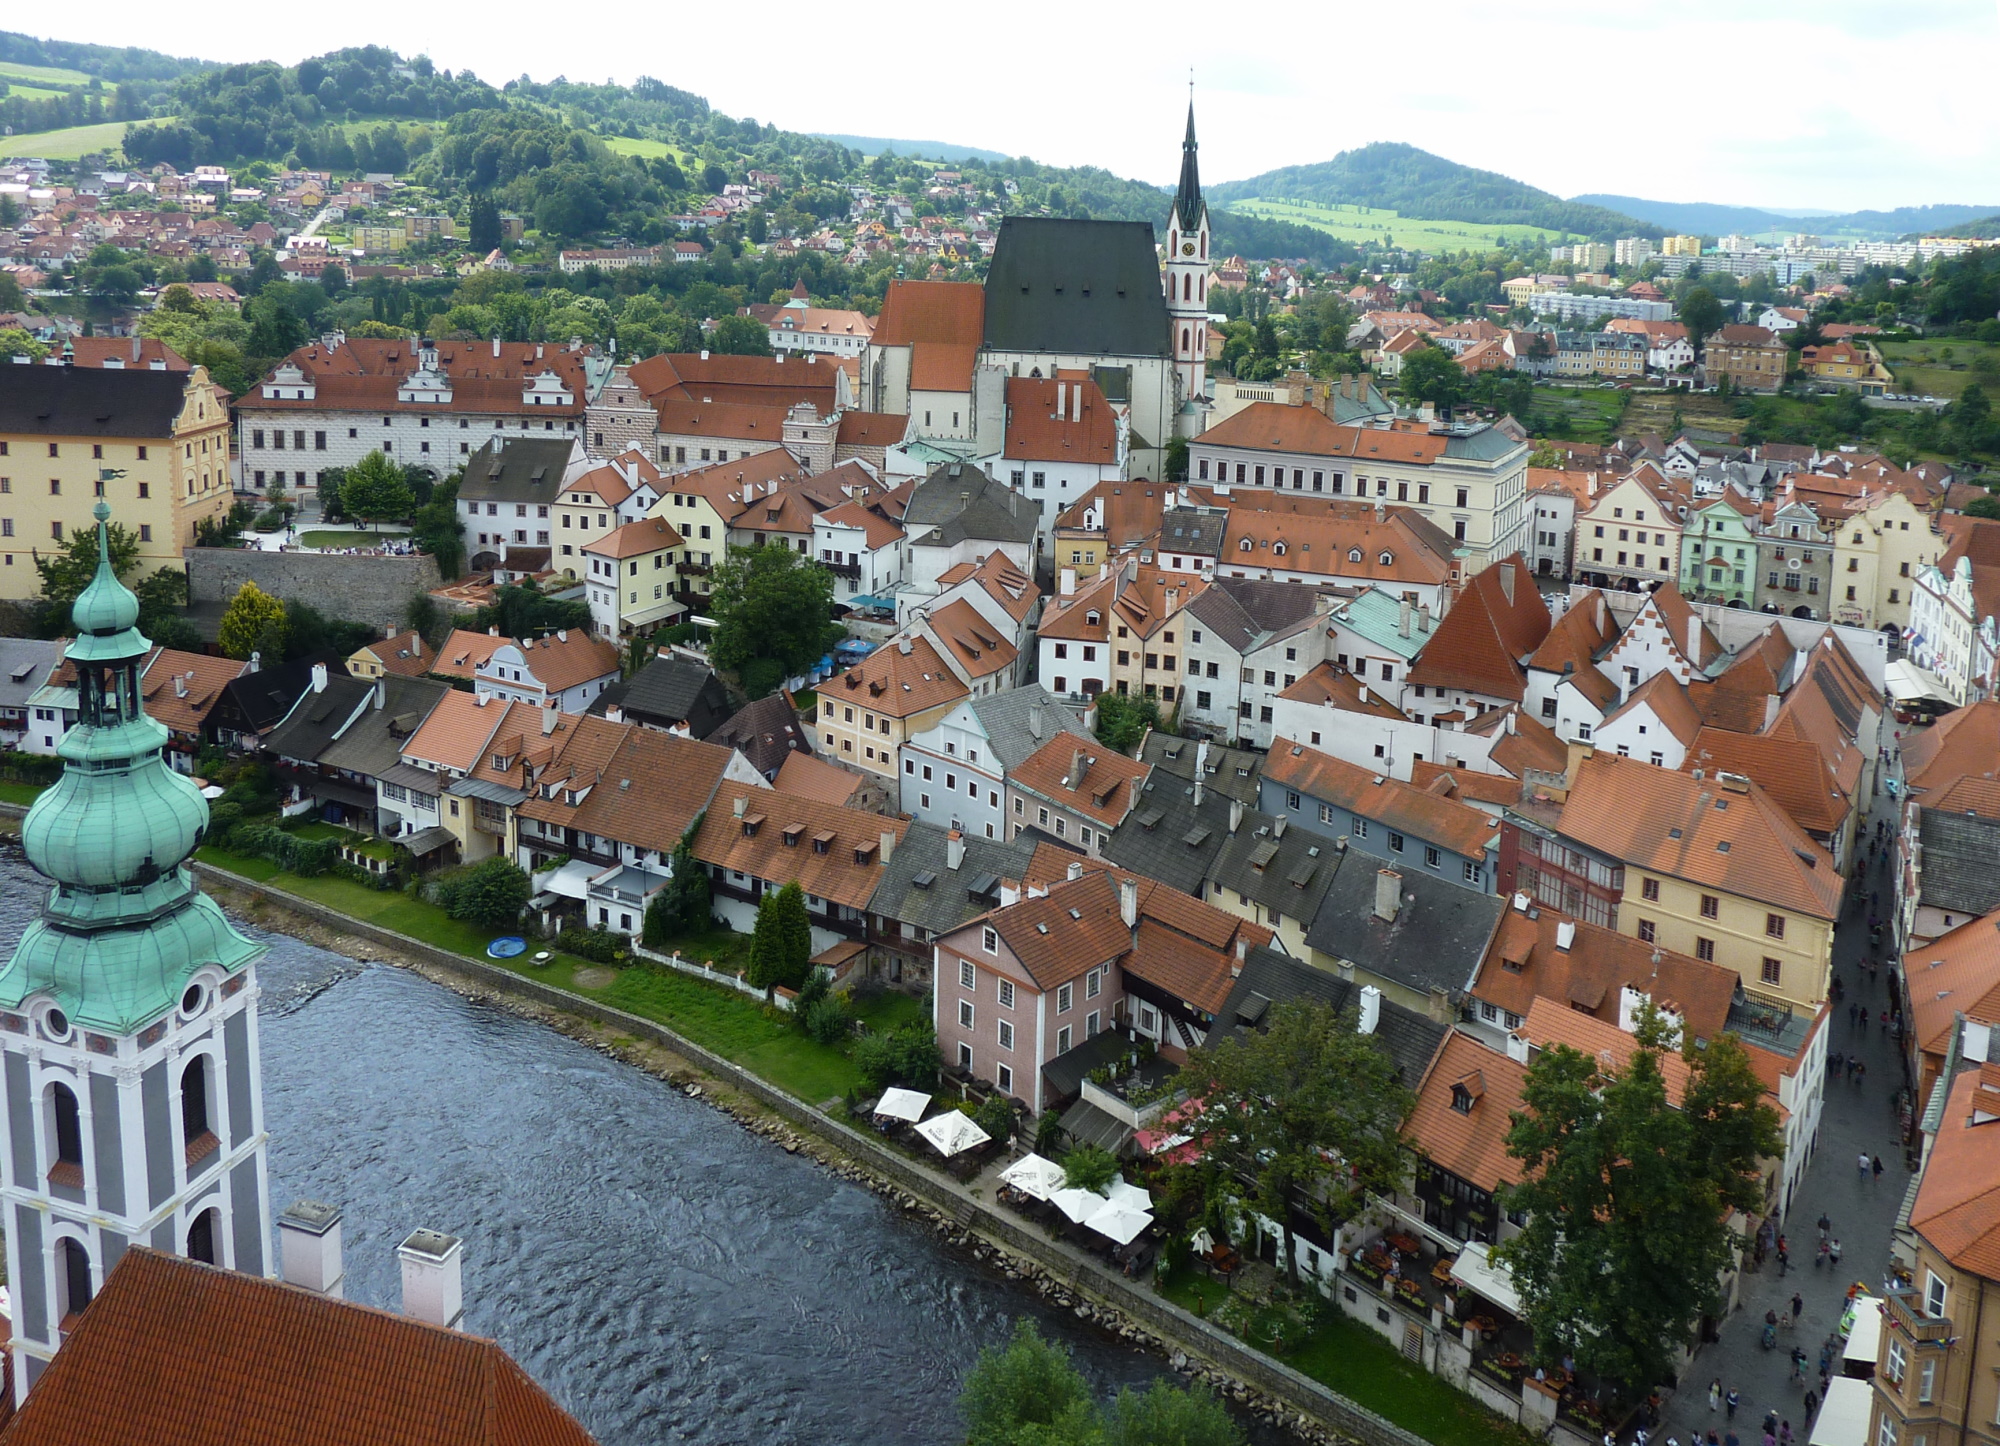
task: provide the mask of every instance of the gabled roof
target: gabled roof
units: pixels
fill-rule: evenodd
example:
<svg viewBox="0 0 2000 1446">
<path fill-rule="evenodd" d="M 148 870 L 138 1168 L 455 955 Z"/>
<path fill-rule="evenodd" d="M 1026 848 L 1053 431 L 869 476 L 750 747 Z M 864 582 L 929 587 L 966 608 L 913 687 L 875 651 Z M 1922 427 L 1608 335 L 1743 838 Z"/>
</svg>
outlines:
<svg viewBox="0 0 2000 1446">
<path fill-rule="evenodd" d="M 821 696 L 895 717 L 909 717 L 966 696 L 969 691 L 926 636 L 904 636 L 877 649 L 860 663 L 822 685 Z"/>
<path fill-rule="evenodd" d="M 1645 708 L 1686 748 L 1692 744 L 1703 726 L 1702 718 L 1690 698 L 1687 689 L 1671 671 L 1662 670 L 1633 690 L 1623 703 L 1608 713 L 1598 731 L 1636 709 Z"/>
<path fill-rule="evenodd" d="M 1844 884 L 1825 849 L 1808 835 L 1754 782 L 1745 779 L 1740 787 L 1599 753 L 1579 764 L 1557 826 L 1563 834 L 1635 868 L 1654 871 L 1820 919 L 1837 919 Z"/>
<path fill-rule="evenodd" d="M 1993 866 L 2000 857 L 2000 819 L 1920 806 L 1918 834 L 1922 852 L 1922 903 L 1949 913 L 1983 915 L 2000 907 L 2000 871 Z"/>
<path fill-rule="evenodd" d="M 1448 584 L 1456 572 L 1453 541 L 1421 516 L 1406 509 L 1389 507 L 1378 517 L 1376 510 L 1353 503 L 1338 508 L 1232 506 L 1223 549 L 1217 556 L 1217 571 L 1235 566 L 1320 574 L 1350 581 L 1436 585 Z"/>
<path fill-rule="evenodd" d="M 1322 1001 L 1341 1013 L 1359 1009 L 1363 986 L 1269 948 L 1250 950 L 1215 1026 L 1242 1039 L 1257 1031 L 1268 1017 L 1269 1007 L 1306 998 Z M 1395 1063 L 1400 1079 L 1413 1089 L 1452 1030 L 1449 1026 L 1383 997 L 1374 1034 Z"/>
<path fill-rule="evenodd" d="M 509 731 L 522 731 L 530 714 L 539 732 L 539 710 L 529 705 L 452 690 L 444 696 L 402 748 L 403 755 L 463 774 L 477 765 L 487 744 L 506 724 Z M 510 719 L 509 713 L 519 708 L 522 716 Z"/>
<path fill-rule="evenodd" d="M 1295 633 L 1311 623 L 1321 611 L 1319 590 L 1294 584 L 1252 579 L 1216 578 L 1188 607 L 1215 639 L 1242 655 L 1266 644 L 1275 637 Z"/>
<path fill-rule="evenodd" d="M 697 661 L 677 654 L 656 655 L 628 681 L 610 686 L 589 711 L 602 715 L 605 710 L 596 704 L 617 691 L 612 701 L 631 721 L 661 729 L 685 722 L 692 737 L 705 739 L 730 715 L 728 693 L 712 669 Z"/>
<path fill-rule="evenodd" d="M 1009 773 L 1008 782 L 1056 805 L 1072 811 L 1108 829 L 1117 827 L 1136 803 L 1138 787 L 1149 771 L 1146 764 L 1117 753 L 1103 744 L 1065 734 L 1053 738 Z"/>
<path fill-rule="evenodd" d="M 1000 224 L 985 284 L 983 344 L 986 350 L 1103 357 L 1167 355 L 1170 335 L 1152 224 L 1147 222 L 1008 216 Z"/>
<path fill-rule="evenodd" d="M 1131 811 L 1105 839 L 1100 852 L 1121 867 L 1198 898 L 1206 896 L 1210 878 L 1228 841 L 1232 801 L 1222 793 L 1206 791 L 1199 805 L 1193 799 L 1191 782 L 1155 771 L 1139 785 Z M 1295 917 L 1310 916 L 1295 910 Z"/>
<path fill-rule="evenodd" d="M 662 517 L 650 517 L 629 522 L 617 527 L 582 548 L 585 553 L 621 560 L 679 547 L 683 541 L 681 534 Z"/>
<path fill-rule="evenodd" d="M 1966 1069 L 1951 1084 L 1940 1127 L 1931 1144 L 1909 1218 L 1910 1226 L 1958 1267 L 1991 1281 L 2000 1278 L 2000 1150 L 1994 1137 L 2000 1136 L 2000 1065 L 1988 1064 Z"/>
<path fill-rule="evenodd" d="M 796 880 L 807 893 L 855 909 L 866 910 L 883 877 L 882 836 L 891 836 L 891 853 L 912 825 L 910 821 L 765 790 L 726 785 L 718 790 L 692 846 L 697 859 L 716 868 L 742 872 L 779 885 Z"/>
<path fill-rule="evenodd" d="M 1287 738 L 1275 737 L 1263 771 L 1267 780 L 1364 818 L 1478 860 L 1490 846 L 1497 846 L 1498 820 L 1480 810 L 1424 791 L 1404 782 L 1367 770 Z"/>
<path fill-rule="evenodd" d="M 183 372 L 83 367 L 7 366 L 5 387 L 0 389 L 0 434 L 164 439 L 170 435 L 184 405 L 192 374 Z"/>
<path fill-rule="evenodd" d="M 398 765 L 402 750 L 437 705 L 447 696 L 470 696 L 455 693 L 448 684 L 436 680 L 389 674 L 376 682 L 379 705 L 371 704 L 318 756 L 321 766 L 340 769 L 367 778 L 378 777 Z"/>
<path fill-rule="evenodd" d="M 817 514 L 814 525 L 857 529 L 863 532 L 867 549 L 873 551 L 900 542 L 905 535 L 904 529 L 875 506 L 859 500 L 851 499 Z"/>
<path fill-rule="evenodd" d="M 1011 771 L 1059 734 L 1086 739 L 1090 738 L 1076 714 L 1038 682 L 973 699 L 968 705 L 986 734 L 988 748 L 1004 770 Z"/>
<path fill-rule="evenodd" d="M 368 643 L 351 655 L 349 659 L 366 654 L 385 672 L 418 677 L 431 670 L 437 655 L 416 630 L 410 629 L 393 637 Z"/>
<path fill-rule="evenodd" d="M 470 681 L 475 677 L 478 666 L 486 662 L 498 648 L 512 641 L 495 633 L 483 633 L 454 629 L 437 655 L 432 671 L 441 676 L 457 678 Z"/>
<path fill-rule="evenodd" d="M 646 729 L 623 725 L 616 749 L 594 776 L 576 780 L 593 784 L 568 821 L 571 827 L 608 839 L 665 854 L 674 848 L 698 815 L 709 808 L 731 759 L 730 751 L 720 746 Z"/>
<path fill-rule="evenodd" d="M 964 675 L 976 680 L 985 678 L 1013 667 L 1019 659 L 1018 648 L 967 600 L 961 598 L 926 615 L 931 631 L 943 645 Z"/>
<path fill-rule="evenodd" d="M 237 660 L 162 648 L 155 651 L 143 670 L 140 686 L 145 712 L 177 734 L 198 735 L 221 696 L 224 686 L 247 668 L 248 664 Z"/>
<path fill-rule="evenodd" d="M 1316 408 L 1256 401 L 1197 436 L 1196 445 L 1346 459 L 1428 465 L 1445 456 L 1446 437 L 1428 432 L 1405 432 L 1341 425 Z"/>
<path fill-rule="evenodd" d="M 1331 662 L 1319 664 L 1277 695 L 1280 699 L 1327 706 L 1341 711 L 1362 713 L 1379 718 L 1405 719 L 1406 715 L 1366 681 Z"/>
<path fill-rule="evenodd" d="M 1133 934 L 1121 916 L 1117 877 L 1110 872 L 1096 869 L 1077 880 L 1055 883 L 1046 894 L 1024 898 L 985 915 L 982 922 L 994 928 L 1039 989 L 1046 992 L 1130 951 Z"/>
<path fill-rule="evenodd" d="M 244 671 L 223 685 L 218 703 L 228 704 L 234 715 L 231 726 L 241 726 L 244 731 L 260 733 L 284 719 L 297 701 L 313 687 L 315 667 L 324 668 L 330 680 L 344 674 L 344 662 L 337 653 L 324 652 L 248 672 Z"/>
<path fill-rule="evenodd" d="M 1916 730 L 1902 742 L 1902 760 L 1905 779 L 1911 794 L 1939 794 L 1963 778 L 2000 779 L 2000 700 L 1986 700 L 1949 712 L 1928 729 Z"/>
<path fill-rule="evenodd" d="M 1076 531 L 1100 533 L 1113 553 L 1137 546 L 1160 532 L 1166 511 L 1177 506 L 1182 490 L 1174 485 L 1141 479 L 1104 480 L 1093 485 L 1059 514 L 1054 525 L 1058 533 Z M 1202 502 L 1209 500 L 1208 488 L 1189 489 L 1191 495 L 1198 490 Z M 1183 542 L 1182 551 L 1194 550 L 1187 545 Z M 1161 546 L 1170 546 L 1163 536 Z"/>
<path fill-rule="evenodd" d="M 774 790 L 793 796 L 843 806 L 853 801 L 855 793 L 870 781 L 867 776 L 824 761 L 811 753 L 787 753 L 772 782 Z"/>
<path fill-rule="evenodd" d="M 2000 914 L 1988 913 L 1951 930 L 1924 946 L 1909 948 L 1902 961 L 1911 1009 L 1911 1031 L 1921 1053 L 1939 1056 L 1947 1054 L 1959 1018 L 2000 1026 Z"/>
<path fill-rule="evenodd" d="M 591 1446 L 591 1437 L 495 1342 L 263 1278 L 131 1246 L 3 1434 L 15 1446 L 266 1446 L 275 1442 L 340 1441 L 381 1446 Z"/>
<path fill-rule="evenodd" d="M 898 280 L 890 281 L 871 340 L 876 347 L 906 346 L 923 342 L 977 347 L 984 331 L 985 288 L 975 283 Z"/>
<path fill-rule="evenodd" d="M 960 840 L 963 850 L 957 868 L 951 866 L 949 831 L 937 825 L 915 820 L 881 872 L 881 880 L 868 907 L 871 912 L 923 931 L 916 937 L 927 938 L 949 932 L 995 907 L 1002 882 L 1019 884 L 1033 851 L 1026 837 L 1005 841 L 966 836 Z"/>
<path fill-rule="evenodd" d="M 1505 1140 L 1513 1115 L 1523 1110 L 1527 1067 L 1459 1032 L 1448 1035 L 1416 1089 L 1416 1101 L 1403 1133 L 1415 1154 L 1490 1194 L 1523 1178 L 1520 1163 L 1506 1153 Z M 1454 1106 L 1455 1097 L 1470 1105 L 1464 1112 Z"/>
<path fill-rule="evenodd" d="M 809 734 L 799 724 L 797 712 L 787 693 L 779 692 L 747 704 L 706 736 L 708 741 L 738 750 L 758 772 L 769 778 L 780 769 L 787 755 L 795 751 L 812 754 Z"/>
<path fill-rule="evenodd" d="M 1350 849 L 1340 855 L 1333 881 L 1307 931 L 1306 945 L 1337 960 L 1350 962 L 1423 995 L 1436 988 L 1455 994 L 1467 987 L 1506 903 L 1502 898 L 1438 880 L 1416 870 L 1400 871 L 1374 857 Z M 1384 920 L 1374 912 L 1381 873 L 1400 872 L 1400 903 L 1394 920 Z"/>
<path fill-rule="evenodd" d="M 520 650 L 527 669 L 542 687 L 553 694 L 592 680 L 617 675 L 622 664 L 617 646 L 580 629 L 565 629 L 536 639 L 502 640 L 502 646 L 510 644 Z M 493 654 L 489 653 L 483 666 L 491 666 Z"/>
<path fill-rule="evenodd" d="M 1457 689 L 1518 702 L 1526 695 L 1523 661 L 1533 655 L 1549 634 L 1550 617 L 1526 560 L 1517 553 L 1486 568 L 1463 584 L 1409 672 L 1408 681 L 1421 686 Z"/>
<path fill-rule="evenodd" d="M 706 352 L 659 354 L 632 365 L 627 371 L 632 383 L 657 409 L 676 402 L 773 409 L 780 413 L 800 402 L 810 402 L 824 412 L 833 410 L 838 366 L 831 358 L 740 355 Z"/>
<path fill-rule="evenodd" d="M 1006 382 L 1006 424 L 1002 455 L 1010 461 L 1075 463 L 1110 467 L 1119 463 L 1117 420 L 1098 385 L 1084 372 L 1059 371 L 1054 378 L 1009 377 Z"/>
<path fill-rule="evenodd" d="M 261 750 L 268 755 L 308 763 L 315 762 L 359 709 L 369 706 L 375 692 L 375 683 L 341 673 L 330 676 L 324 692 L 309 692 L 297 699 L 288 716 L 261 740 Z"/>
<path fill-rule="evenodd" d="M 1689 746 L 1685 767 L 1706 769 L 1711 775 L 1723 771 L 1744 775 L 1756 781 L 1799 827 L 1816 837 L 1828 837 L 1838 830 L 1852 807 L 1852 799 L 1829 768 L 1820 750 L 1809 741 L 1769 734 L 1755 735 L 1703 726 Z"/>
<path fill-rule="evenodd" d="M 924 541 L 949 545 L 966 538 L 1019 543 L 1031 542 L 1039 527 L 1039 516 L 1034 503 L 969 464 L 947 463 L 933 470 L 913 491 L 903 517 L 904 528 Z"/>
<path fill-rule="evenodd" d="M 473 453 L 465 468 L 460 493 L 467 500 L 545 504 L 553 503 L 561 491 L 564 479 L 578 445 L 573 439 L 524 436 L 505 439 L 495 436 Z"/>
<path fill-rule="evenodd" d="M 1191 785 L 1200 766 L 1205 790 L 1254 806 L 1258 800 L 1260 775 L 1264 754 L 1255 750 L 1229 748 L 1155 731 L 1146 735 L 1139 758 L 1154 768 L 1156 781 L 1171 776 Z"/>
</svg>

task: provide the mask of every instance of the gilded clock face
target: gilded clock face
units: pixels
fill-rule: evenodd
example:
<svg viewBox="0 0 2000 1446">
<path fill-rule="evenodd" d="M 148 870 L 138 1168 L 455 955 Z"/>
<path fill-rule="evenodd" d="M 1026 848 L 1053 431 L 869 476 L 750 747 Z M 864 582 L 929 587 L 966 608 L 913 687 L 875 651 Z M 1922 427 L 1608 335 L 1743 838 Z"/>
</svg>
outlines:
<svg viewBox="0 0 2000 1446">
<path fill-rule="evenodd" d="M 1196 249 L 1194 243 L 1190 242 L 1183 242 L 1181 250 L 1183 255 L 1192 256 Z"/>
</svg>

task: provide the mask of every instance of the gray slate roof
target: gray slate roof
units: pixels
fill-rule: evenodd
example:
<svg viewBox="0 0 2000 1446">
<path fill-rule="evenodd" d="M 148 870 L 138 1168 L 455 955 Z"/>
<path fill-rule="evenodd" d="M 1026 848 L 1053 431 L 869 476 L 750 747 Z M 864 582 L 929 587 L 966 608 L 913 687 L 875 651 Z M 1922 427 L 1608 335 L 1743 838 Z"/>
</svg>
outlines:
<svg viewBox="0 0 2000 1446">
<path fill-rule="evenodd" d="M 37 434 L 60 437 L 163 438 L 169 436 L 183 405 L 189 373 L 89 367 L 7 365 L 0 375 L 0 433 Z"/>
<path fill-rule="evenodd" d="M 973 700 L 970 707 L 986 732 L 989 747 L 1004 769 L 1011 772 L 1058 733 L 1066 732 L 1090 738 L 1073 711 L 1038 683 Z"/>
<path fill-rule="evenodd" d="M 1103 840 L 1102 855 L 1115 864 L 1196 897 L 1202 897 L 1229 834 L 1231 799 L 1208 791 L 1198 807 L 1192 798 L 1192 784 L 1171 775 L 1148 775 L 1124 821 Z M 1245 824 L 1253 817 L 1246 811 Z"/>
<path fill-rule="evenodd" d="M 749 763 L 768 779 L 773 778 L 790 752 L 814 753 L 808 731 L 800 726 L 796 710 L 781 691 L 751 702 L 731 716 L 706 737 L 706 741 L 734 748 L 743 754 Z"/>
<path fill-rule="evenodd" d="M 1447 439 L 1444 454 L 1446 458 L 1497 461 L 1523 445 L 1496 428 L 1487 425 L 1467 435 L 1453 435 Z M 1644 338 L 1634 338 L 1643 342 Z"/>
<path fill-rule="evenodd" d="M 435 680 L 388 675 L 381 681 L 385 684 L 383 706 L 370 708 L 335 742 L 323 751 L 318 761 L 324 766 L 344 769 L 365 777 L 379 777 L 398 765 L 405 744 L 451 687 Z"/>
<path fill-rule="evenodd" d="M 1359 1008 L 1362 986 L 1269 948 L 1252 949 L 1217 1021 L 1217 1029 L 1239 1038 L 1258 1030 L 1268 1017 L 1270 1007 L 1296 999 L 1320 999 L 1341 1012 Z M 1414 1089 L 1451 1028 L 1383 998 L 1375 1034 L 1395 1062 L 1403 1084 Z"/>
<path fill-rule="evenodd" d="M 927 822 L 915 821 L 891 855 L 869 904 L 870 911 L 934 935 L 948 932 L 999 905 L 999 879 L 1021 880 L 1034 849 L 1024 838 L 1006 841 L 966 837 L 964 858 L 956 871 L 948 866 L 948 829 Z M 982 886 L 981 894 L 972 893 L 975 884 Z"/>
<path fill-rule="evenodd" d="M 631 721 L 646 726 L 665 728 L 685 722 L 694 738 L 703 740 L 731 717 L 727 691 L 712 669 L 703 664 L 675 654 L 658 655 L 630 679 L 611 684 L 592 704 L 589 712 L 602 717 L 610 706 L 620 706 Z"/>
<path fill-rule="evenodd" d="M 1957 913 L 1984 915 L 2000 907 L 2000 871 L 1994 864 L 2000 857 L 2000 821 L 1923 807 L 1920 822 L 1922 853 L 1922 904 Z"/>
<path fill-rule="evenodd" d="M 295 704 L 287 718 L 263 740 L 263 751 L 274 756 L 305 762 L 316 762 L 333 741 L 336 733 L 360 707 L 366 706 L 374 691 L 374 683 L 342 673 L 330 675 L 327 688 L 321 693 L 306 693 Z"/>
<path fill-rule="evenodd" d="M 1148 733 L 1139 757 L 1155 769 L 1155 778 L 1164 773 L 1190 784 L 1194 779 L 1198 760 L 1204 760 L 1204 788 L 1254 807 L 1259 801 L 1259 780 L 1264 754 L 1252 750 L 1234 749 L 1211 743 L 1204 750 L 1201 742 L 1156 731 Z"/>
<path fill-rule="evenodd" d="M 572 449 L 571 438 L 541 438 L 530 436 L 506 440 L 492 439 L 474 453 L 465 468 L 459 495 L 462 501 L 491 501 L 507 503 L 552 503 L 561 488 Z"/>
<path fill-rule="evenodd" d="M 1317 589 L 1291 584 L 1250 579 L 1218 578 L 1188 606 L 1205 628 L 1240 654 L 1252 650 L 1274 636 L 1296 630 L 1316 613 L 1320 594 Z"/>
<path fill-rule="evenodd" d="M 1247 811 L 1241 827 L 1226 838 L 1210 874 L 1211 893 L 1218 884 L 1223 891 L 1237 893 L 1263 906 L 1271 914 L 1304 921 L 1315 918 L 1332 883 L 1340 859 L 1330 839 L 1268 815 Z"/>
<path fill-rule="evenodd" d="M 911 535 L 934 528 L 916 544 L 948 546 L 966 538 L 1021 543 L 1031 542 L 1039 529 L 1039 514 L 1034 503 L 971 465 L 954 462 L 939 466 L 914 488 L 902 524 Z"/>
<path fill-rule="evenodd" d="M 0 707 L 18 708 L 25 706 L 29 698 L 45 684 L 62 657 L 62 645 L 56 641 L 22 638 L 0 638 Z"/>
<path fill-rule="evenodd" d="M 1215 557 L 1221 552 L 1229 519 L 1228 510 L 1208 507 L 1172 507 L 1163 512 L 1158 547 L 1161 551 Z"/>
<path fill-rule="evenodd" d="M 1466 989 L 1505 906 L 1506 899 L 1403 872 L 1401 887 L 1405 900 L 1392 924 L 1374 916 L 1377 877 L 1382 861 L 1357 851 L 1343 853 L 1331 885 L 1306 935 L 1307 946 L 1420 992 L 1437 987 L 1456 992 Z"/>
<path fill-rule="evenodd" d="M 984 345 L 987 350 L 1054 353 L 1078 356 L 1163 356 L 1169 352 L 1170 334 L 1153 226 L 1148 222 L 1099 221 L 1015 216 L 1002 220 L 985 287 Z"/>
</svg>

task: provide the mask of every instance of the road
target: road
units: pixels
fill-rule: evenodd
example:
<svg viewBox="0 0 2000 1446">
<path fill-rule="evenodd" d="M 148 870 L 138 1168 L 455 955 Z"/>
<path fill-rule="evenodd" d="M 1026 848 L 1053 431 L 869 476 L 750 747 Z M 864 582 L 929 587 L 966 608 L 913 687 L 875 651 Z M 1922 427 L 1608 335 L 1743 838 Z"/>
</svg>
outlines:
<svg viewBox="0 0 2000 1446">
<path fill-rule="evenodd" d="M 1816 1391 L 1819 1348 L 1844 1313 L 1846 1288 L 1858 1280 L 1879 1292 L 1889 1259 L 1891 1230 L 1911 1174 L 1905 1166 L 1890 1100 L 1904 1080 L 1899 1051 L 1878 1023 L 1861 1033 L 1849 1021 L 1849 1005 L 1867 1005 L 1877 1016 L 1891 1004 L 1885 969 L 1870 983 L 1859 962 L 1870 956 L 1865 908 L 1861 916 L 1843 922 L 1836 934 L 1833 971 L 1848 985 L 1846 1001 L 1836 1005 L 1830 1022 L 1829 1055 L 1857 1056 L 1866 1064 L 1861 1083 L 1851 1083 L 1829 1063 L 1818 1144 L 1787 1222 L 1793 1267 L 1781 1277 L 1775 1258 L 1744 1278 L 1740 1308 L 1722 1327 L 1720 1341 L 1697 1354 L 1652 1438 L 1656 1446 L 1672 1437 L 1687 1446 L 1735 1428 L 1745 1446 L 1758 1446 L 1765 1411 L 1774 1409 L 1802 1444 L 1810 1435 L 1801 1397 L 1809 1385 Z M 1759 1342 L 1767 1310 L 1786 1316 L 1795 1290 L 1804 1300 L 1802 1320 L 1781 1334 L 1777 1348 L 1766 1353 Z M 1844 1250 L 1839 1270 L 1815 1268 L 1817 1220 L 1823 1211 Z M 1708 1408 L 1709 1381 L 1720 1378 L 1723 1391 L 1735 1389 L 1742 1399 L 1733 1424 Z M 1885 915 L 1894 890 L 1886 860 L 1864 873 L 1860 887 L 1881 891 Z M 1857 1158 L 1864 1151 L 1886 1157 L 1881 1177 L 1860 1175 Z M 1796 1345 L 1807 1353 L 1806 1381 L 1791 1380 L 1790 1350 Z M 1881 796 L 1871 821 L 1893 818 L 1893 803 Z"/>
</svg>

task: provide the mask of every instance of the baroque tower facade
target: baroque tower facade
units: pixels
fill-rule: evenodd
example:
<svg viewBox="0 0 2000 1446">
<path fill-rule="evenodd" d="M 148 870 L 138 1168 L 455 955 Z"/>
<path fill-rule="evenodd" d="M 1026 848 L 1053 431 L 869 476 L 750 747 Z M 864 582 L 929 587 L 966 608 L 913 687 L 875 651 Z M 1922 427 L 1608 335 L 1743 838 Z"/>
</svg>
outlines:
<svg viewBox="0 0 2000 1446">
<path fill-rule="evenodd" d="M 13 1379 L 17 1402 L 26 1396 L 128 1245 L 137 1243 L 256 1275 L 270 1274 L 265 1134 L 259 1080 L 255 963 L 264 949 L 239 933 L 196 884 L 186 862 L 208 827 L 208 806 L 193 781 L 172 771 L 160 756 L 168 731 L 145 713 L 138 674 L 151 644 L 137 629 L 138 602 L 110 567 L 105 528 L 110 509 L 99 502 L 99 569 L 73 607 L 79 722 L 57 746 L 65 771 L 31 808 L 21 831 L 27 857 L 53 885 L 0 977 L 0 1099 L 7 1125 L 0 1180 L 13 1315 Z"/>
<path fill-rule="evenodd" d="M 1199 181 L 1193 108 L 1190 100 L 1180 177 L 1168 225 L 1165 286 L 1172 331 L 1171 347 L 1182 405 L 1177 432 L 1183 436 L 1195 436 L 1204 426 L 1208 303 L 1205 292 L 1212 268 L 1209 215 Z"/>
</svg>

